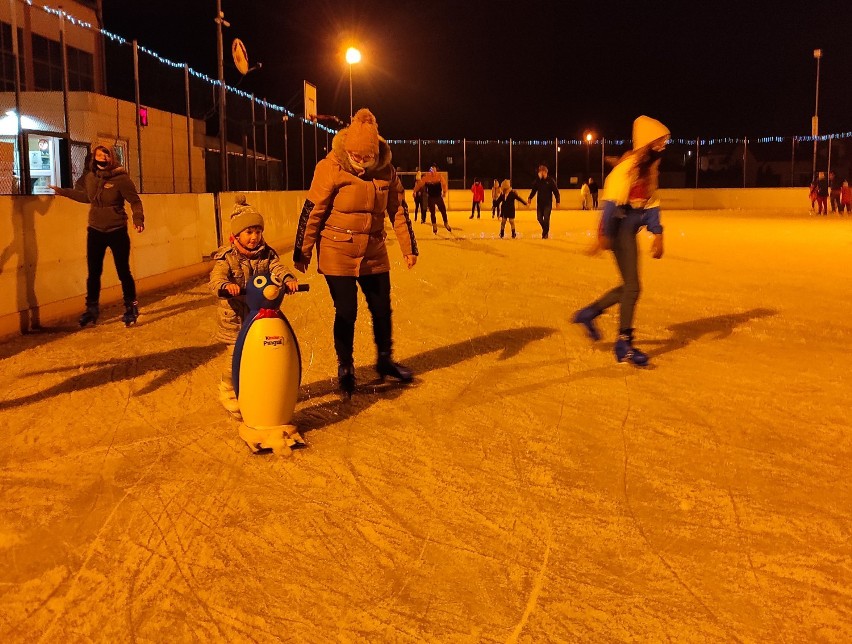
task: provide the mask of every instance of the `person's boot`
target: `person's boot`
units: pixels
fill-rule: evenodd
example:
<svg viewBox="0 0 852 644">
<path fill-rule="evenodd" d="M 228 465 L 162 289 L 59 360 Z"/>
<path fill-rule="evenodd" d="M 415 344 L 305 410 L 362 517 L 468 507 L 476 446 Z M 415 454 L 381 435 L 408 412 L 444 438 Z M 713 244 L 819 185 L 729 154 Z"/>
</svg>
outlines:
<svg viewBox="0 0 852 644">
<path fill-rule="evenodd" d="M 433 233 L 433 234 L 437 234 L 437 225 L 435 224 L 432 225 Z"/>
<path fill-rule="evenodd" d="M 629 363 L 638 366 L 645 366 L 648 362 L 648 356 L 643 352 L 635 348 L 632 343 L 633 339 L 633 329 L 623 329 L 620 333 L 617 341 L 614 347 L 614 353 L 619 363 Z"/>
<path fill-rule="evenodd" d="M 405 383 L 411 382 L 413 378 L 413 371 L 401 364 L 393 362 L 390 353 L 379 353 L 376 366 L 376 370 L 382 380 L 389 376 Z"/>
<path fill-rule="evenodd" d="M 91 304 L 87 302 L 86 309 L 79 318 L 78 322 L 80 327 L 84 327 L 90 324 L 95 325 L 99 316 L 99 305 L 96 303 Z"/>
<path fill-rule="evenodd" d="M 241 419 L 239 404 L 233 386 L 221 380 L 218 386 L 218 395 L 220 404 L 237 419 Z"/>
<path fill-rule="evenodd" d="M 445 221 L 444 224 L 445 229 L 449 232 L 452 232 L 452 229 L 448 223 L 448 222 Z"/>
<path fill-rule="evenodd" d="M 356 383 L 355 372 L 353 363 L 349 362 L 350 363 L 339 363 L 338 370 L 338 382 L 341 392 L 350 398 L 354 392 Z"/>
<path fill-rule="evenodd" d="M 139 315 L 138 306 L 137 300 L 132 302 L 125 302 L 125 312 L 122 317 L 122 319 L 126 326 L 128 327 L 136 323 Z"/>
<path fill-rule="evenodd" d="M 590 339 L 597 341 L 601 339 L 601 335 L 594 322 L 595 318 L 599 316 L 601 312 L 591 307 L 586 307 L 577 311 L 576 311 L 572 319 L 573 323 L 583 325 Z"/>
</svg>

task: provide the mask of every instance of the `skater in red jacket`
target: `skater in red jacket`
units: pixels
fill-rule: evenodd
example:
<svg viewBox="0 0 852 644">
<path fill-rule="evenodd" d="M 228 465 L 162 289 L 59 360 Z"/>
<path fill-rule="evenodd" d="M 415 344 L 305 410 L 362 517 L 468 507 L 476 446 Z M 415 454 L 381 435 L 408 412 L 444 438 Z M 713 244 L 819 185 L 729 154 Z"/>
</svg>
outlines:
<svg viewBox="0 0 852 644">
<path fill-rule="evenodd" d="M 472 199 L 472 210 L 469 219 L 474 219 L 474 211 L 476 214 L 476 218 L 479 219 L 481 214 L 481 205 L 484 200 L 484 188 L 480 182 L 479 178 L 475 178 L 472 187 L 471 185 Z"/>
</svg>

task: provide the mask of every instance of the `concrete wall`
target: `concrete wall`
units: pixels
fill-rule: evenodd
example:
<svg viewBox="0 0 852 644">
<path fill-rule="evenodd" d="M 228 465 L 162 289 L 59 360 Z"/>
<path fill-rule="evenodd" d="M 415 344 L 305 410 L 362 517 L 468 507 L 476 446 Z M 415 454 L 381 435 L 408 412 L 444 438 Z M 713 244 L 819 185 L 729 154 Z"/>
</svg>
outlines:
<svg viewBox="0 0 852 644">
<path fill-rule="evenodd" d="M 86 228 L 88 205 L 53 196 L 16 197 L 0 195 L 0 239 L 4 245 L 0 251 L 0 291 L 6 295 L 0 299 L 0 337 L 27 331 L 42 324 L 71 316 L 82 310 L 86 286 Z M 132 230 L 131 268 L 141 293 L 208 270 L 204 259 L 217 247 L 214 194 L 155 195 L 143 195 L 147 229 L 141 235 Z M 106 304 L 121 300 L 120 287 L 109 252 L 104 265 L 101 302 Z"/>
<path fill-rule="evenodd" d="M 0 239 L 4 245 L 0 251 L 0 291 L 6 295 L 0 299 L 0 337 L 27 331 L 40 325 L 75 316 L 83 309 L 87 269 L 85 255 L 88 205 L 53 196 L 28 197 L 0 196 Z M 142 196 L 146 217 L 146 231 L 141 234 L 131 231 L 132 245 L 131 266 L 140 294 L 210 271 L 209 257 L 219 244 L 217 237 L 217 211 L 222 238 L 227 242 L 235 193 L 204 194 L 146 194 Z M 740 209 L 778 211 L 801 210 L 807 206 L 807 189 L 771 189 L 661 190 L 665 209 Z M 306 191 L 282 192 L 245 192 L 248 201 L 264 215 L 266 240 L 285 256 L 289 255 Z M 109 253 L 105 262 L 101 303 L 106 304 L 121 300 L 120 286 Z M 450 208 L 467 211 L 471 208 L 469 191 L 453 190 L 450 194 Z M 563 191 L 563 204 L 570 208 L 579 207 L 579 190 Z M 490 209 L 490 193 L 485 207 Z"/>
</svg>

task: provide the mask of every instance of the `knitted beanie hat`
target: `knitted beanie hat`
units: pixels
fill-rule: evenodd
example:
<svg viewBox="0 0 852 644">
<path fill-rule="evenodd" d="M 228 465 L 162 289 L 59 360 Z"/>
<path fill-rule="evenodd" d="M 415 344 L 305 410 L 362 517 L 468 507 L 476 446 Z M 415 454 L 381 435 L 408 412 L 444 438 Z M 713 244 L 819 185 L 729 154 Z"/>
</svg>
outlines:
<svg viewBox="0 0 852 644">
<path fill-rule="evenodd" d="M 237 194 L 235 197 L 235 205 L 231 215 L 231 233 L 235 236 L 239 235 L 243 230 L 253 226 L 258 226 L 263 230 L 264 224 L 263 216 L 252 206 L 247 203 L 245 194 Z"/>
<path fill-rule="evenodd" d="M 344 145 L 344 148 L 347 152 L 366 156 L 372 155 L 377 157 L 379 150 L 379 138 L 377 124 L 375 117 L 368 109 L 364 108 L 358 110 L 354 116 L 351 123 L 347 129 L 347 134 Z"/>
</svg>

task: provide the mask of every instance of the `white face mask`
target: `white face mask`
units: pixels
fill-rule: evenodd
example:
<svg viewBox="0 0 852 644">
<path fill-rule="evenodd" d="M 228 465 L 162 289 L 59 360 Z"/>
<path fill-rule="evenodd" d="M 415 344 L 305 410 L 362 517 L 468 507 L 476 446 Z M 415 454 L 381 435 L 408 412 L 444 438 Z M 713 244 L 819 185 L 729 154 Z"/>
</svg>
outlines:
<svg viewBox="0 0 852 644">
<path fill-rule="evenodd" d="M 354 170 L 360 174 L 367 170 L 371 168 L 375 165 L 377 161 L 375 157 L 368 159 L 362 159 L 360 162 L 355 160 L 351 154 L 347 153 L 348 159 L 351 166 Z"/>
</svg>

